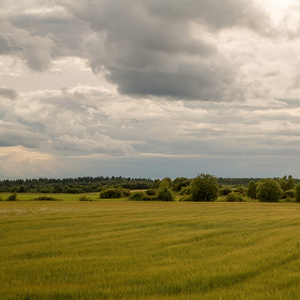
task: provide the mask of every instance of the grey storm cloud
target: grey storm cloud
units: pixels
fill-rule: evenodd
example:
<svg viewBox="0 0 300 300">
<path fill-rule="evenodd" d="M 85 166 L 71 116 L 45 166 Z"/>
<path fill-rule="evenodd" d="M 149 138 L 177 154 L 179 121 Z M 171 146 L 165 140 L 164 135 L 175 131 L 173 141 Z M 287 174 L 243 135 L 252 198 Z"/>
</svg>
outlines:
<svg viewBox="0 0 300 300">
<path fill-rule="evenodd" d="M 12 100 L 16 99 L 18 97 L 18 93 L 13 89 L 7 88 L 0 88 L 0 97 L 6 98 Z"/>
<path fill-rule="evenodd" d="M 188 98 L 195 99 L 199 98 L 203 100 L 226 100 L 226 90 L 229 85 L 234 84 L 235 78 L 234 69 L 228 68 L 225 64 L 223 65 L 212 66 L 206 63 L 202 63 L 197 65 L 179 65 L 176 73 L 171 73 L 160 71 L 150 73 L 137 70 L 126 70 L 120 69 L 110 73 L 109 79 L 119 84 L 119 92 L 126 94 L 131 94 L 164 96 L 168 96 L 176 98 Z"/>
<path fill-rule="evenodd" d="M 41 72 L 50 67 L 53 59 L 68 56 L 77 56 L 87 59 L 93 71 L 103 73 L 110 82 L 117 85 L 120 93 L 135 96 L 146 96 L 151 95 L 185 99 L 212 100 L 216 101 L 232 99 L 233 95 L 241 97 L 236 66 L 228 61 L 219 49 L 216 36 L 224 29 L 241 28 L 254 31 L 262 35 L 268 35 L 271 31 L 267 14 L 252 1 L 240 0 L 209 1 L 199 0 L 167 0 L 163 1 L 153 0 L 130 0 L 122 1 L 100 0 L 81 1 L 77 0 L 55 0 L 51 2 L 43 1 L 35 1 L 46 8 L 37 12 L 23 4 L 19 4 L 20 9 L 3 15 L 0 30 L 0 53 L 14 55 L 22 59 L 30 69 Z"/>
<path fill-rule="evenodd" d="M 62 2 L 67 8 L 70 13 L 83 22 L 87 23 L 95 33 L 92 39 L 86 40 L 86 49 L 92 69 L 96 72 L 104 71 L 108 80 L 117 85 L 121 93 L 131 95 L 145 95 L 168 96 L 178 98 L 206 100 L 228 100 L 236 91 L 236 69 L 222 55 L 219 51 L 216 43 L 208 41 L 205 35 L 206 31 L 214 33 L 223 29 L 238 27 L 249 29 L 265 35 L 269 32 L 268 18 L 265 13 L 254 5 L 252 1 L 231 0 L 221 1 L 187 1 L 171 0 L 167 1 L 145 0 L 141 1 L 129 0 L 125 3 L 121 1 L 96 0 L 87 2 L 66 0 Z M 197 24 L 200 32 L 196 37 L 191 30 L 192 24 Z"/>
</svg>

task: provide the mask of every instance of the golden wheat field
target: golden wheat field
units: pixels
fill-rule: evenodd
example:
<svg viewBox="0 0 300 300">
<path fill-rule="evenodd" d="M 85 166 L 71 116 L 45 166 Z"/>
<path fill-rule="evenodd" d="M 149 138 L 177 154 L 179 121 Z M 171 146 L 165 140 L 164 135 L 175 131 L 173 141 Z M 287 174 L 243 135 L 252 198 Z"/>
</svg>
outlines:
<svg viewBox="0 0 300 300">
<path fill-rule="evenodd" d="M 103 201 L 83 202 L 71 201 L 30 201 L 0 202 L 0 262 L 0 299 L 265 299 L 300 299 L 300 205 L 296 203 L 206 203 L 178 202 L 167 203 L 155 202 Z"/>
</svg>

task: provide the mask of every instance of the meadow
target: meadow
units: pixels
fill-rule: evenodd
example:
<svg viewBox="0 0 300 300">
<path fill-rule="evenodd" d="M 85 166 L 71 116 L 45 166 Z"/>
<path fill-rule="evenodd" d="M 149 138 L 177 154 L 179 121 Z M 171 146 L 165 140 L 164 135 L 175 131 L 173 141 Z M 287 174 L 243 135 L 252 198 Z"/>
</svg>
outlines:
<svg viewBox="0 0 300 300">
<path fill-rule="evenodd" d="M 300 205 L 296 203 L 266 203 L 252 202 L 234 203 L 214 202 L 210 203 L 172 202 L 89 201 L 76 201 L 78 196 L 73 196 L 74 201 L 30 201 L 0 202 L 0 299 L 265 299 L 300 299 Z"/>
</svg>

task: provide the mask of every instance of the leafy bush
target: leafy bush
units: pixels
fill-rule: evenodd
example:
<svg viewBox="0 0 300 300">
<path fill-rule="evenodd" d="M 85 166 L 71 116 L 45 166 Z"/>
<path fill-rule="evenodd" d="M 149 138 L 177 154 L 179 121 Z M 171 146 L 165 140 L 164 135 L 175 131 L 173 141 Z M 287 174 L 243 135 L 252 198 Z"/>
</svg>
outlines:
<svg viewBox="0 0 300 300">
<path fill-rule="evenodd" d="M 203 174 L 198 175 L 191 183 L 191 192 L 193 201 L 214 201 L 218 198 L 219 190 L 219 186 L 217 178 L 211 175 L 201 173 Z"/>
<path fill-rule="evenodd" d="M 129 200 L 136 201 L 150 201 L 155 200 L 155 197 L 147 195 L 146 193 L 141 191 L 137 191 L 137 192 L 132 193 L 130 197 L 129 196 Z"/>
<path fill-rule="evenodd" d="M 156 189 L 149 189 L 144 192 L 149 196 L 155 196 L 156 191 L 154 190 Z"/>
<path fill-rule="evenodd" d="M 157 192 L 157 195 L 156 196 L 159 201 L 174 201 L 174 197 L 172 192 L 171 189 L 165 186 L 160 188 L 159 188 Z"/>
<path fill-rule="evenodd" d="M 234 192 L 232 192 L 228 194 L 225 199 L 226 202 L 240 202 L 244 201 L 244 198 L 242 194 L 240 193 Z"/>
<path fill-rule="evenodd" d="M 191 185 L 189 185 L 187 186 L 182 188 L 179 194 L 182 195 L 191 195 L 192 191 L 191 193 Z"/>
<path fill-rule="evenodd" d="M 8 201 L 16 201 L 17 199 L 17 194 L 15 193 L 10 195 L 9 195 L 7 199 L 5 200 Z"/>
<path fill-rule="evenodd" d="M 110 199 L 123 198 L 125 197 L 121 189 L 114 188 L 110 188 L 101 192 L 100 193 L 100 198 L 105 199 Z"/>
<path fill-rule="evenodd" d="M 125 188 L 121 189 L 123 193 L 123 194 L 125 197 L 129 197 L 131 195 L 131 191 L 128 189 L 123 189 Z"/>
<path fill-rule="evenodd" d="M 41 201 L 55 201 L 59 200 L 55 198 L 50 196 L 40 196 L 36 198 L 34 198 L 34 200 Z"/>
<path fill-rule="evenodd" d="M 272 179 L 268 178 L 263 180 L 259 182 L 257 189 L 257 198 L 262 202 L 278 202 L 279 200 L 282 196 L 283 192 L 278 182 Z"/>
<path fill-rule="evenodd" d="M 140 191 L 136 192 L 133 192 L 129 198 L 129 200 L 138 201 L 143 201 L 143 198 L 148 195 L 144 192 Z"/>
<path fill-rule="evenodd" d="M 234 189 L 234 192 L 239 193 L 243 195 L 246 195 L 247 189 L 244 187 L 238 187 Z"/>
<path fill-rule="evenodd" d="M 295 198 L 295 194 L 296 194 L 294 190 L 288 190 L 284 191 L 282 198 L 285 199 L 288 197 L 291 198 Z"/>
<path fill-rule="evenodd" d="M 193 179 L 189 179 L 184 177 L 182 177 L 174 179 L 173 184 L 173 188 L 172 186 L 173 191 L 178 192 L 180 192 L 182 189 L 183 188 L 189 185 L 192 180 Z"/>
<path fill-rule="evenodd" d="M 91 198 L 85 195 L 82 195 L 79 197 L 79 201 L 93 201 Z"/>
<path fill-rule="evenodd" d="M 226 196 L 233 191 L 232 190 L 230 187 L 223 187 L 225 188 L 221 188 L 219 191 L 219 194 L 223 196 Z"/>
<path fill-rule="evenodd" d="M 293 197 L 292 199 L 290 196 L 287 196 L 284 200 L 284 202 L 296 202 L 296 198 Z"/>
</svg>

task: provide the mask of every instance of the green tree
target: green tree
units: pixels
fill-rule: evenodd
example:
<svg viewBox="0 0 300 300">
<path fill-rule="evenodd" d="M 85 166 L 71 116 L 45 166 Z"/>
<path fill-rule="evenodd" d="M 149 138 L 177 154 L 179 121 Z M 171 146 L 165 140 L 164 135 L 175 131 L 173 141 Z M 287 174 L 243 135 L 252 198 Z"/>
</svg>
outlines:
<svg viewBox="0 0 300 300">
<path fill-rule="evenodd" d="M 284 192 L 282 197 L 283 199 L 290 198 L 295 198 L 295 193 L 296 195 L 295 190 L 287 190 L 285 191 Z"/>
<path fill-rule="evenodd" d="M 180 177 L 175 179 L 174 178 L 173 185 L 172 189 L 176 192 L 182 191 L 181 190 L 181 189 L 189 185 L 191 181 L 192 180 L 184 177 Z"/>
<path fill-rule="evenodd" d="M 295 191 L 296 201 L 299 202 L 300 202 L 300 184 L 299 182 L 296 186 L 295 190 L 296 192 Z"/>
<path fill-rule="evenodd" d="M 295 188 L 295 182 L 291 175 L 290 174 L 287 178 L 286 174 L 284 177 L 280 178 L 277 179 L 280 185 L 282 190 L 284 191 L 289 190 L 291 190 Z"/>
<path fill-rule="evenodd" d="M 276 181 L 272 179 L 268 178 L 269 179 L 265 179 L 260 182 L 259 183 L 257 187 L 257 198 L 262 202 L 278 202 L 281 197 L 282 197 L 283 193 L 280 184 Z"/>
<path fill-rule="evenodd" d="M 162 180 L 156 194 L 157 199 L 161 201 L 174 201 L 174 197 L 170 187 L 170 182 L 169 178 L 166 178 Z"/>
<path fill-rule="evenodd" d="M 257 185 L 255 181 L 250 181 L 248 185 L 247 192 L 247 196 L 252 199 L 256 199 L 256 193 Z"/>
<path fill-rule="evenodd" d="M 295 187 L 295 180 L 291 177 L 293 176 L 289 175 L 287 180 L 286 189 L 287 190 L 293 190 Z"/>
<path fill-rule="evenodd" d="M 192 180 L 191 185 L 191 189 L 192 201 L 214 201 L 218 198 L 219 190 L 219 186 L 217 178 L 211 175 L 202 173 Z"/>
<path fill-rule="evenodd" d="M 155 179 L 155 180 L 152 186 L 153 189 L 157 189 L 160 185 L 160 181 L 161 183 L 160 179 Z"/>
<path fill-rule="evenodd" d="M 18 192 L 19 193 L 26 193 L 27 189 L 27 187 L 23 185 L 21 185 L 20 187 L 19 185 Z"/>
<path fill-rule="evenodd" d="M 287 180 L 287 176 L 285 176 L 281 178 L 277 178 L 277 182 L 278 182 L 282 190 L 284 191 L 286 190 Z"/>
<path fill-rule="evenodd" d="M 171 188 L 173 184 L 172 179 L 168 177 L 165 177 L 165 178 L 161 180 L 159 187 L 162 186 L 166 187 Z"/>
</svg>

